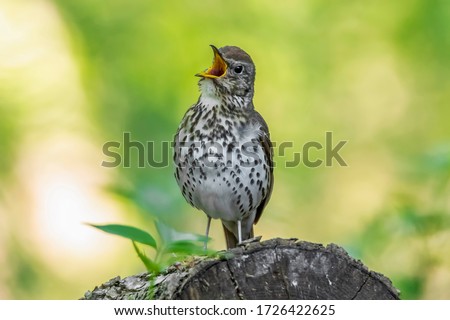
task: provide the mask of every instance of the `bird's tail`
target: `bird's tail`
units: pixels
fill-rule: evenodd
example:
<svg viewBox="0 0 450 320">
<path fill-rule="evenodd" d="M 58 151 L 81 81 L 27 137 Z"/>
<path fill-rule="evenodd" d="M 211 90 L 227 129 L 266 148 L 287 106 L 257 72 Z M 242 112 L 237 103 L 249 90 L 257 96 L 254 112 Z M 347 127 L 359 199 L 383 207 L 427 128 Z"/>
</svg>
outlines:
<svg viewBox="0 0 450 320">
<path fill-rule="evenodd" d="M 222 224 L 224 232 L 227 248 L 227 249 L 231 249 L 237 247 L 238 243 L 238 239 L 237 238 L 232 232 L 228 230 L 224 224 Z M 252 225 L 248 238 L 243 238 L 242 240 L 253 238 L 254 236 L 253 226 Z"/>
</svg>

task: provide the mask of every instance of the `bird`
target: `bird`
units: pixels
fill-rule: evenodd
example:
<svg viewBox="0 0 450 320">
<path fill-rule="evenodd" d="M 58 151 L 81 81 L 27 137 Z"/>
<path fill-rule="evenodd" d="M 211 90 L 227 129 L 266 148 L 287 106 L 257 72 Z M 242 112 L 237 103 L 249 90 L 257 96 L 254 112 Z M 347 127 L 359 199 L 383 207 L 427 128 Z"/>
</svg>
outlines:
<svg viewBox="0 0 450 320">
<path fill-rule="evenodd" d="M 226 46 L 219 48 L 211 45 L 214 54 L 212 66 L 196 75 L 201 78 L 198 82 L 200 94 L 197 102 L 188 109 L 181 121 L 174 138 L 174 175 L 183 196 L 189 204 L 205 213 L 207 217 L 206 238 L 208 239 L 211 219 L 220 219 L 223 226 L 227 249 L 233 248 L 245 240 L 252 239 L 254 235 L 253 225 L 257 223 L 270 199 L 273 188 L 273 148 L 267 123 L 255 109 L 253 102 L 255 74 L 255 66 L 249 54 L 237 46 Z M 207 239 L 203 248 L 207 248 Z"/>
</svg>

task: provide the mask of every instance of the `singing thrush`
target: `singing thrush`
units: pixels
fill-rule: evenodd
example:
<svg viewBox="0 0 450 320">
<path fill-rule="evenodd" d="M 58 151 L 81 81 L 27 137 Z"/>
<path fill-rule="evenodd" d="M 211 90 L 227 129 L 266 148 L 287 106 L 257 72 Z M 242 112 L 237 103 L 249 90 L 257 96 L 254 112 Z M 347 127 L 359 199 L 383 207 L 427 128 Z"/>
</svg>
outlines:
<svg viewBox="0 0 450 320">
<path fill-rule="evenodd" d="M 242 241 L 253 237 L 253 224 L 257 223 L 270 198 L 273 186 L 273 162 L 272 145 L 267 124 L 259 113 L 255 111 L 253 103 L 255 72 L 255 66 L 250 56 L 243 50 L 235 46 L 226 46 L 219 49 L 211 45 L 214 55 L 212 67 L 195 75 L 201 78 L 198 83 L 201 93 L 197 103 L 188 109 L 179 126 L 174 141 L 175 177 L 185 199 L 193 206 L 205 212 L 208 218 L 206 230 L 206 236 L 208 237 L 211 219 L 221 219 L 228 249 L 235 247 Z"/>
</svg>

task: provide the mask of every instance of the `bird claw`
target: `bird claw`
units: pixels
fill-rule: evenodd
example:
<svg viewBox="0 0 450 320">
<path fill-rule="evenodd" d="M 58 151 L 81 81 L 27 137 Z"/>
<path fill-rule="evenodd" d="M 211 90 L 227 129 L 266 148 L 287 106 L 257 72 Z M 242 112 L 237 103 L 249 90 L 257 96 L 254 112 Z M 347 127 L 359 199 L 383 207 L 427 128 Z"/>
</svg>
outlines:
<svg viewBox="0 0 450 320">
<path fill-rule="evenodd" d="M 260 242 L 260 241 L 262 237 L 263 236 L 258 236 L 244 240 L 239 243 L 238 242 L 238 246 L 245 246 L 251 243 Z"/>
</svg>

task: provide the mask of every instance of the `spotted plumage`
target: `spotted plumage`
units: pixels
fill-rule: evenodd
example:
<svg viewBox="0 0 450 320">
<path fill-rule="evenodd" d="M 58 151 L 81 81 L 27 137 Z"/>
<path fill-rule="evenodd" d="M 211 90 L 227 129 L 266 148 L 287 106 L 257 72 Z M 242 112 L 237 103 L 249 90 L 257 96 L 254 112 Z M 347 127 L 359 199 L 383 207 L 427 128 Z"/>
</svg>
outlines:
<svg viewBox="0 0 450 320">
<path fill-rule="evenodd" d="M 240 242 L 253 237 L 253 224 L 258 221 L 271 195 L 273 184 L 273 173 L 272 150 L 267 124 L 259 113 L 254 110 L 253 101 L 255 68 L 250 56 L 238 47 L 228 46 L 218 49 L 212 46 L 214 53 L 213 65 L 207 70 L 198 74 L 201 78 L 199 84 L 201 94 L 198 101 L 186 113 L 180 124 L 174 140 L 175 177 L 185 199 L 193 206 L 205 212 L 208 217 L 206 235 L 208 235 L 211 218 L 222 220 L 228 249 L 235 246 Z"/>
</svg>

